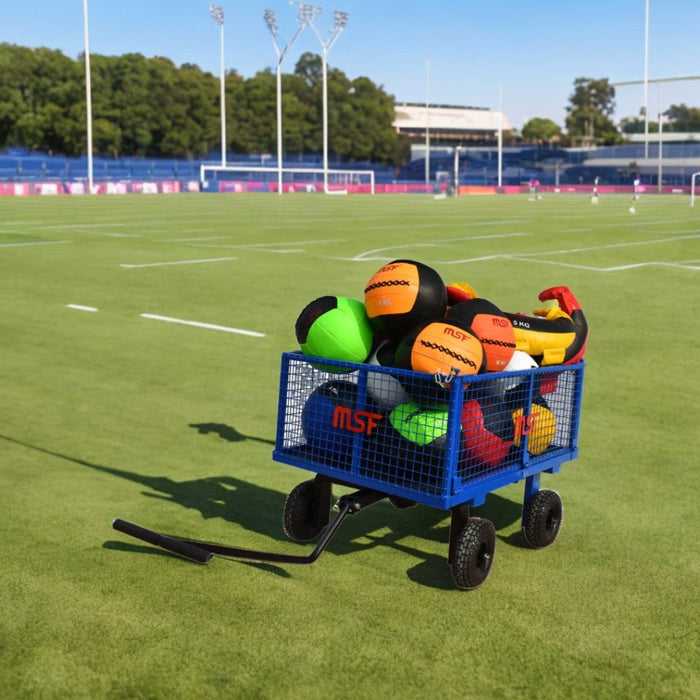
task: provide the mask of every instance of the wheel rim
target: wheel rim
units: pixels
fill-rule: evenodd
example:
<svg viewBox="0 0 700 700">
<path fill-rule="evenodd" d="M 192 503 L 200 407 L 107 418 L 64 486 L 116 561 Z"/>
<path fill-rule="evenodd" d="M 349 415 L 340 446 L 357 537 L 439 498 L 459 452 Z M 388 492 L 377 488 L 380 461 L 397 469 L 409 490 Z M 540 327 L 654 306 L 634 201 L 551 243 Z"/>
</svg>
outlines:
<svg viewBox="0 0 700 700">
<path fill-rule="evenodd" d="M 553 533 L 557 531 L 559 526 L 560 520 L 560 514 L 558 509 L 550 509 L 547 515 L 546 520 L 546 529 L 548 533 Z"/>
<path fill-rule="evenodd" d="M 490 568 L 492 557 L 491 551 L 488 543 L 482 542 L 477 553 L 476 562 L 478 570 L 483 573 L 487 572 Z"/>
</svg>

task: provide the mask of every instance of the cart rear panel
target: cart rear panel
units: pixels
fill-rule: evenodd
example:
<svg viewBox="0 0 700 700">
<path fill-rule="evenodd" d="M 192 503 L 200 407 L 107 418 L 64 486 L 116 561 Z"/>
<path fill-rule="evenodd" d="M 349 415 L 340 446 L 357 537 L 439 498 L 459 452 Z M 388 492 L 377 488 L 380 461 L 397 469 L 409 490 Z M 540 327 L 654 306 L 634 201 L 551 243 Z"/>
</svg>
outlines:
<svg viewBox="0 0 700 700">
<path fill-rule="evenodd" d="M 558 471 L 562 464 L 577 457 L 584 363 L 504 373 L 445 377 L 375 365 L 333 361 L 305 356 L 299 353 L 283 353 L 274 460 L 321 474 L 341 484 L 369 488 L 420 503 L 447 509 L 459 504 L 480 505 L 490 491 L 540 473 Z"/>
</svg>

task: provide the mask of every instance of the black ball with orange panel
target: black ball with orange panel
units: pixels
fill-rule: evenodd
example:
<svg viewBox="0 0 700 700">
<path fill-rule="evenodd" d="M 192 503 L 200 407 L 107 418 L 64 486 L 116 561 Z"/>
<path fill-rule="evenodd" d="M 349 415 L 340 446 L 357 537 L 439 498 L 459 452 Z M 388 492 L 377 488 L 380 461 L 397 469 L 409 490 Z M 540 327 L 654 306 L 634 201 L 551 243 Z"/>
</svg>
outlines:
<svg viewBox="0 0 700 700">
<path fill-rule="evenodd" d="M 416 327 L 404 336 L 398 345 L 395 357 L 395 363 L 397 367 L 434 374 L 438 372 L 445 377 L 452 374 L 473 375 L 484 370 L 484 354 L 482 344 L 474 334 L 455 325 L 442 321 L 433 321 Z"/>
<path fill-rule="evenodd" d="M 494 303 L 482 298 L 474 298 L 457 303 L 449 309 L 445 320 L 465 330 L 471 331 L 479 338 L 483 346 L 486 362 L 486 371 L 497 372 L 504 371 L 510 360 L 516 348 L 515 333 L 511 321 Z"/>
<path fill-rule="evenodd" d="M 385 336 L 398 340 L 413 327 L 419 323 L 443 319 L 447 308 L 447 296 L 446 287 L 439 273 L 425 264 L 411 260 L 400 259 L 383 266 L 369 280 L 364 291 L 365 306 L 372 325 Z"/>
</svg>

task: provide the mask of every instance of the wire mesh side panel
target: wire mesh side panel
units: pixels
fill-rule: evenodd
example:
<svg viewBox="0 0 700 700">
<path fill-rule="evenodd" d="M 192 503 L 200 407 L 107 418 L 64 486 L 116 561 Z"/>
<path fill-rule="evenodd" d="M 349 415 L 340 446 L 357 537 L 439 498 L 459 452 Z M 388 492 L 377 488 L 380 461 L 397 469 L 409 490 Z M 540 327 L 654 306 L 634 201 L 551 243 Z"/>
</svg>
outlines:
<svg viewBox="0 0 700 700">
<path fill-rule="evenodd" d="M 450 391 L 436 384 L 430 375 L 369 365 L 326 361 L 322 363 L 289 353 L 283 361 L 275 459 L 347 481 L 406 496 L 444 493 L 449 487 L 449 454 L 458 448 L 458 438 L 449 434 L 459 432 L 459 422 L 450 408 Z"/>
<path fill-rule="evenodd" d="M 572 365 L 504 374 L 492 379 L 487 375 L 476 377 L 466 388 L 461 414 L 461 438 L 462 448 L 457 468 L 457 489 L 479 478 L 513 472 L 513 481 L 517 480 L 522 470 L 536 468 L 539 463 L 547 463 L 545 469 L 574 457 L 576 453 L 583 373 L 583 365 Z"/>
<path fill-rule="evenodd" d="M 550 470 L 575 455 L 580 409 L 583 365 L 575 365 L 500 374 L 457 377 L 451 383 L 437 383 L 433 375 L 373 365 L 311 360 L 297 353 L 287 353 L 283 361 L 275 459 L 360 486 L 366 486 L 434 505 L 451 505 L 463 495 L 467 500 L 524 477 L 525 471 Z"/>
<path fill-rule="evenodd" d="M 351 372 L 335 363 L 316 365 L 301 359 L 284 357 L 282 371 L 276 447 L 276 454 L 309 462 L 309 468 L 317 467 L 320 472 L 325 468 L 350 470 L 355 433 L 349 429 L 348 414 L 352 415 L 360 406 L 357 372 Z"/>
<path fill-rule="evenodd" d="M 458 384 L 446 385 L 437 383 L 433 376 L 425 373 L 392 371 L 374 367 L 367 370 L 368 391 L 376 408 L 382 415 L 373 434 L 366 439 L 359 472 L 380 486 L 388 487 L 393 491 L 421 499 L 425 497 L 444 497 L 450 492 L 452 468 L 459 450 L 459 417 L 457 409 L 462 389 Z"/>
</svg>

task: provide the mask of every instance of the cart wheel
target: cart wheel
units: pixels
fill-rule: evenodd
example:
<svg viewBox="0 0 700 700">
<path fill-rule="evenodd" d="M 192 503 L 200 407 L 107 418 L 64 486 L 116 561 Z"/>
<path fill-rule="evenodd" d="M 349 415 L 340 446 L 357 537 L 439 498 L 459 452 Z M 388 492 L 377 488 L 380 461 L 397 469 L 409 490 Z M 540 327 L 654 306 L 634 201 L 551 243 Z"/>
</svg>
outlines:
<svg viewBox="0 0 700 700">
<path fill-rule="evenodd" d="M 543 489 L 536 492 L 525 507 L 523 515 L 522 528 L 525 538 L 530 546 L 534 548 L 543 548 L 552 544 L 557 538 L 563 518 L 563 506 L 559 495 L 555 490 Z"/>
<path fill-rule="evenodd" d="M 493 560 L 496 540 L 494 524 L 490 521 L 480 518 L 470 518 L 464 525 L 458 535 L 450 563 L 452 576 L 457 587 L 463 589 L 473 589 L 478 587 L 487 579 Z"/>
<path fill-rule="evenodd" d="M 291 539 L 298 542 L 307 542 L 316 539 L 326 525 L 316 525 L 314 521 L 315 507 L 314 499 L 315 491 L 314 480 L 308 480 L 297 485 L 289 494 L 285 502 L 283 514 L 283 529 L 286 535 Z"/>
</svg>

